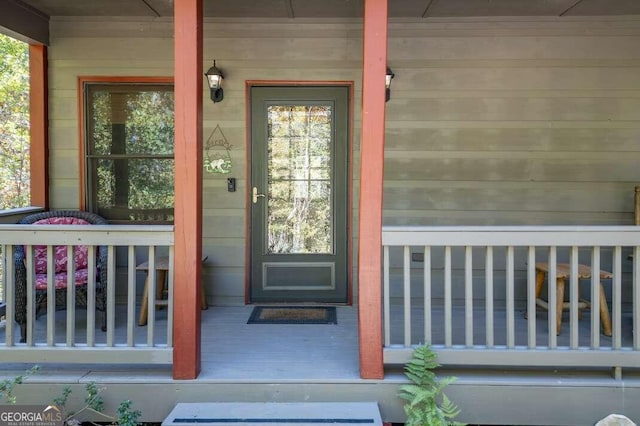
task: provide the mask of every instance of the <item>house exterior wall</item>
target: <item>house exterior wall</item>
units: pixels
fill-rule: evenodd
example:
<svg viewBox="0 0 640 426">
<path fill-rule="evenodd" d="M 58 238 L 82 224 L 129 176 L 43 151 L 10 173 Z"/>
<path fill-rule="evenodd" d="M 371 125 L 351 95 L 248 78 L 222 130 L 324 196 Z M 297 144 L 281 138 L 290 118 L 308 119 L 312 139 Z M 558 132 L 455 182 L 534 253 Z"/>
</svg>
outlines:
<svg viewBox="0 0 640 426">
<path fill-rule="evenodd" d="M 612 224 L 633 224 L 633 186 L 640 178 L 638 166 L 640 126 L 640 72 L 640 27 L 637 21 L 626 19 L 504 19 L 436 21 L 424 24 L 391 24 L 388 59 L 395 72 L 392 98 L 387 111 L 387 144 L 385 186 L 385 224 L 429 225 Z"/>
<path fill-rule="evenodd" d="M 209 256 L 203 270 L 209 301 L 222 304 L 242 304 L 245 296 L 245 222 L 247 182 L 246 164 L 245 80 L 318 81 L 355 81 L 355 99 L 360 99 L 359 84 L 361 69 L 360 24 L 352 22 L 293 23 L 277 21 L 239 21 L 224 23 L 207 20 L 204 32 L 204 69 L 208 69 L 214 58 L 225 74 L 223 102 L 215 104 L 209 100 L 208 88 L 204 92 L 203 139 L 204 147 L 218 125 L 231 146 L 232 172 L 228 175 L 204 173 L 203 192 L 203 254 Z M 51 26 L 52 37 L 50 61 L 51 95 L 51 190 L 52 208 L 75 208 L 79 207 L 78 133 L 77 76 L 165 76 L 173 74 L 173 25 L 171 20 L 134 20 L 53 18 Z M 226 177 L 236 177 L 237 192 L 227 192 Z M 354 137 L 359 138 L 359 107 L 355 106 Z"/>
<path fill-rule="evenodd" d="M 387 106 L 384 224 L 396 225 L 632 225 L 634 186 L 640 178 L 639 160 L 640 113 L 639 22 L 628 19 L 500 19 L 442 21 L 419 24 L 391 24 L 389 35 L 389 62 L 396 75 L 392 87 L 392 99 Z M 516 301 L 521 305 L 526 302 L 526 252 L 516 249 L 515 267 Z M 453 297 L 460 303 L 464 293 L 464 250 L 453 250 Z M 484 253 L 481 247 L 474 251 L 474 297 L 484 299 Z M 505 296 L 505 253 L 497 250 L 494 297 L 498 307 Z M 433 299 L 443 298 L 443 253 L 433 251 Z M 392 259 L 392 297 L 402 294 L 402 256 Z M 414 262 L 412 294 L 421 304 L 423 262 Z M 625 292 L 630 289 L 631 263 L 623 262 Z M 611 271 L 611 250 L 603 248 L 602 268 Z M 568 262 L 568 250 L 559 251 L 559 262 Z M 540 261 L 545 261 L 546 252 L 539 250 Z M 589 254 L 585 250 L 581 262 L 588 262 Z"/>
<path fill-rule="evenodd" d="M 384 204 L 384 225 L 533 224 L 633 224 L 633 187 L 640 179 L 640 36 L 640 22 L 629 18 L 549 19 L 488 18 L 445 20 L 390 20 L 388 62 L 396 75 L 387 109 Z M 362 24 L 356 20 L 204 20 L 204 69 L 215 59 L 225 74 L 225 100 L 214 105 L 204 91 L 204 145 L 218 125 L 231 146 L 233 168 L 230 175 L 203 174 L 203 253 L 210 256 L 203 273 L 210 302 L 222 304 L 244 303 L 247 175 L 245 81 L 250 80 L 354 81 L 353 156 L 351 160 L 354 176 L 353 223 L 356 230 L 359 160 L 362 41 Z M 77 208 L 80 202 L 77 76 L 168 76 L 173 74 L 173 24 L 169 19 L 52 18 L 49 54 L 50 100 L 50 199 L 52 208 Z M 226 192 L 226 177 L 237 178 L 237 192 Z M 354 252 L 358 249 L 355 231 Z"/>
</svg>

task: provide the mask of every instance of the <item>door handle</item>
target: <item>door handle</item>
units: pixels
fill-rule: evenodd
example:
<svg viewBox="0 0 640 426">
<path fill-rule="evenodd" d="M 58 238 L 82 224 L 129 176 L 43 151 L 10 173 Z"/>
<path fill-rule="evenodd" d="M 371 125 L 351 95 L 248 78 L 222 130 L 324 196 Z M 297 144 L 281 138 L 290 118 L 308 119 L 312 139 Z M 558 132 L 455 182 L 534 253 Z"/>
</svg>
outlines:
<svg viewBox="0 0 640 426">
<path fill-rule="evenodd" d="M 255 205 L 258 201 L 258 198 L 261 197 L 265 197 L 265 194 L 259 194 L 258 191 L 257 187 L 253 187 L 252 192 L 252 200 Z"/>
</svg>

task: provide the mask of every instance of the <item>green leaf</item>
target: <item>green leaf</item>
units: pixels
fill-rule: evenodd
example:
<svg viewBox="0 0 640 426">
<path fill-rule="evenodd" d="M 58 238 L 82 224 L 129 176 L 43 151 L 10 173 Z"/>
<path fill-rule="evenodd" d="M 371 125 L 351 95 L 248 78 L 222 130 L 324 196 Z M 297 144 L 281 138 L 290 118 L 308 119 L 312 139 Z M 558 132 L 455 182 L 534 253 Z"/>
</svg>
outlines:
<svg viewBox="0 0 640 426">
<path fill-rule="evenodd" d="M 139 419 L 142 413 L 138 410 L 131 410 L 132 402 L 129 400 L 125 400 L 121 402 L 118 408 L 118 425 L 123 426 L 134 426 L 139 424 Z"/>
<path fill-rule="evenodd" d="M 446 377 L 439 380 L 433 370 L 440 366 L 437 362 L 437 355 L 427 344 L 415 348 L 411 358 L 405 366 L 405 374 L 412 384 L 400 386 L 398 396 L 402 399 L 407 401 L 403 408 L 407 417 L 406 426 L 437 426 L 464 425 L 453 420 L 460 412 L 458 408 L 443 392 L 444 388 L 456 380 L 456 377 Z"/>
<path fill-rule="evenodd" d="M 22 384 L 26 378 L 34 374 L 39 370 L 39 366 L 35 365 L 24 373 L 19 375 L 12 379 L 7 379 L 0 382 L 0 400 L 4 399 L 10 404 L 15 404 L 17 400 L 14 394 L 14 390 L 16 386 Z"/>
<path fill-rule="evenodd" d="M 93 382 L 91 382 L 86 385 L 87 394 L 85 398 L 85 402 L 88 407 L 98 412 L 103 412 L 104 408 L 104 402 L 101 396 L 99 395 L 102 389 L 97 387 L 97 385 Z"/>
</svg>

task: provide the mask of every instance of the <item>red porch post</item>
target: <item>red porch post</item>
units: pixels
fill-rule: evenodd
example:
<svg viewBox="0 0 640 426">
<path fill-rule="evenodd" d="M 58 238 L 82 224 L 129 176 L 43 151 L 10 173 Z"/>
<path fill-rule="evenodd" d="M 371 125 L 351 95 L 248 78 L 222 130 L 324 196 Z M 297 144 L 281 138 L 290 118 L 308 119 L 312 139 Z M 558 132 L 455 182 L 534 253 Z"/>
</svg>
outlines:
<svg viewBox="0 0 640 426">
<path fill-rule="evenodd" d="M 193 379 L 198 376 L 201 366 L 201 339 L 199 297 L 199 289 L 201 285 L 202 233 L 202 90 L 203 73 L 202 66 L 202 0 L 182 0 L 174 2 L 175 120 L 175 213 L 174 337 L 173 374 L 174 379 Z"/>
<path fill-rule="evenodd" d="M 48 176 L 48 81 L 47 46 L 32 44 L 29 47 L 30 93 L 30 173 L 30 205 L 47 209 L 49 205 Z"/>
<path fill-rule="evenodd" d="M 365 0 L 364 13 L 363 83 L 362 94 L 362 126 L 359 217 L 358 302 L 359 328 L 360 376 L 366 379 L 378 379 L 384 377 L 382 344 L 381 259 L 382 200 L 383 184 L 385 117 L 385 81 L 387 50 L 387 0 Z"/>
</svg>

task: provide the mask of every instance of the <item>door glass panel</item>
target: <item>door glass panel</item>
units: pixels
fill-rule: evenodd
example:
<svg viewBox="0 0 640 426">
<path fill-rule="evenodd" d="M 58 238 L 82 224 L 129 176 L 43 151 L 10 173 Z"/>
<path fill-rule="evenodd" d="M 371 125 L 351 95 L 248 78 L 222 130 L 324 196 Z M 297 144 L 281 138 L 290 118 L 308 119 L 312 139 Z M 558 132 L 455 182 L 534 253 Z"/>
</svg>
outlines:
<svg viewBox="0 0 640 426">
<path fill-rule="evenodd" d="M 311 254 L 333 253 L 332 183 L 332 107 L 325 105 L 275 105 L 267 107 L 267 196 L 267 254 Z"/>
</svg>

